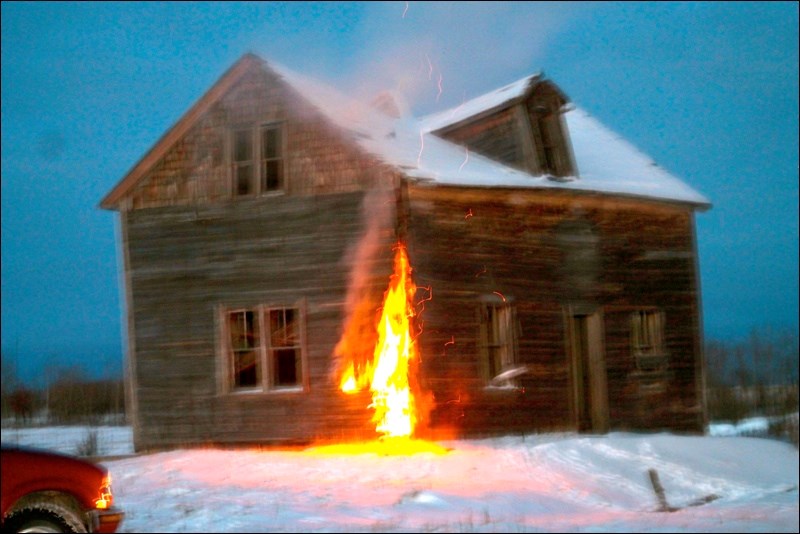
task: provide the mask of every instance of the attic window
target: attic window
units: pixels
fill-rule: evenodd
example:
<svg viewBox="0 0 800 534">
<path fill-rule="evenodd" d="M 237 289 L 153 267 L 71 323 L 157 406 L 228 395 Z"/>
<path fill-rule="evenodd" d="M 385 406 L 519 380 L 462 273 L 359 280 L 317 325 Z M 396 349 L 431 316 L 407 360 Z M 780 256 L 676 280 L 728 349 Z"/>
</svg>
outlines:
<svg viewBox="0 0 800 534">
<path fill-rule="evenodd" d="M 253 127 L 245 127 L 234 129 L 231 136 L 231 145 L 232 193 L 234 197 L 270 193 L 283 192 L 285 186 L 284 173 L 284 150 L 282 125 L 271 123 Z"/>
<path fill-rule="evenodd" d="M 279 125 L 263 125 L 260 130 L 261 162 L 260 170 L 261 180 L 261 188 L 262 192 L 271 192 L 283 190 L 283 157 L 281 129 Z"/>
<path fill-rule="evenodd" d="M 238 196 L 251 194 L 254 192 L 253 183 L 253 159 L 252 142 L 251 138 L 252 132 L 248 129 L 234 131 L 233 136 L 233 146 L 232 148 L 234 194 Z"/>
</svg>

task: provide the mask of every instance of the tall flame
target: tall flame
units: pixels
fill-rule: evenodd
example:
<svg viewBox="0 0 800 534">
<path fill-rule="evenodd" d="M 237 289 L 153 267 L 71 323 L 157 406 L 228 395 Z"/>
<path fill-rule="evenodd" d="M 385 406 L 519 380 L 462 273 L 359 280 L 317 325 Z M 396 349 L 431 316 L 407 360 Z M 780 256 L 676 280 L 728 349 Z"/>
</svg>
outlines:
<svg viewBox="0 0 800 534">
<path fill-rule="evenodd" d="M 411 334 L 411 318 L 415 315 L 412 303 L 416 288 L 411 278 L 411 270 L 405 247 L 398 243 L 395 255 L 394 270 L 389 287 L 385 293 L 381 316 L 377 324 L 378 339 L 375 347 L 373 360 L 357 370 L 352 362 L 348 364 L 340 382 L 340 388 L 347 393 L 353 393 L 369 385 L 372 395 L 371 407 L 375 410 L 373 418 L 377 431 L 387 437 L 411 437 L 417 421 L 415 401 L 409 382 L 409 364 L 417 355 L 417 349 Z"/>
</svg>

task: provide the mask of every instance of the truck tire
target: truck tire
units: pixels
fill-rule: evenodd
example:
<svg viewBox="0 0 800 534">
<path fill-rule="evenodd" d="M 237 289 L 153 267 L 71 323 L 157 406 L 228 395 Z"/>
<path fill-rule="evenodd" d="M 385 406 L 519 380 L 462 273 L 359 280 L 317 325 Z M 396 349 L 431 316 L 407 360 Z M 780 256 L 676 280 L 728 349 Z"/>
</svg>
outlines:
<svg viewBox="0 0 800 534">
<path fill-rule="evenodd" d="M 5 518 L 3 529 L 3 533 L 86 533 L 87 529 L 80 517 L 73 511 L 53 503 L 47 502 L 38 502 L 28 504 L 23 508 L 14 511 Z"/>
</svg>

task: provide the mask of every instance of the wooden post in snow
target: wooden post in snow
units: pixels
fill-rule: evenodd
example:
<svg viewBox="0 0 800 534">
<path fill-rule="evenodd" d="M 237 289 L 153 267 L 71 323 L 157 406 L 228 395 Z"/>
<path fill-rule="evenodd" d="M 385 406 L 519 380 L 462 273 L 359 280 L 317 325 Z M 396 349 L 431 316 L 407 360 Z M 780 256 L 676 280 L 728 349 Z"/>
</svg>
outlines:
<svg viewBox="0 0 800 534">
<path fill-rule="evenodd" d="M 663 512 L 673 512 L 679 510 L 681 507 L 672 507 L 667 502 L 664 489 L 660 482 L 659 475 L 655 469 L 651 468 L 648 472 L 651 483 L 659 502 L 659 507 L 658 511 Z M 687 506 L 698 506 L 709 503 L 719 498 L 719 496 L 715 494 L 710 494 L 690 502 Z"/>
<path fill-rule="evenodd" d="M 651 467 L 648 472 L 651 483 L 659 502 L 659 511 L 664 512 L 672 512 L 678 509 L 670 506 L 667 502 L 663 486 L 662 487 L 657 471 Z"/>
</svg>

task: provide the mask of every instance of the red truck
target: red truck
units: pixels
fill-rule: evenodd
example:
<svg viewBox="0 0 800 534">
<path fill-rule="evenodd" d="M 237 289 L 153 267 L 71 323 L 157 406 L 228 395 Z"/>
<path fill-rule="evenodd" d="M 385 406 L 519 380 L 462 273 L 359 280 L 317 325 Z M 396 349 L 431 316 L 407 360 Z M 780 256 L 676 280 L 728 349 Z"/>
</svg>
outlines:
<svg viewBox="0 0 800 534">
<path fill-rule="evenodd" d="M 2 488 L 0 495 L 2 510 L 2 532 L 88 532 L 115 533 L 125 515 L 122 511 L 114 507 L 110 475 L 105 467 L 79 458 L 31 448 L 3 445 L 1 454 L 2 462 L 1 468 Z"/>
</svg>

